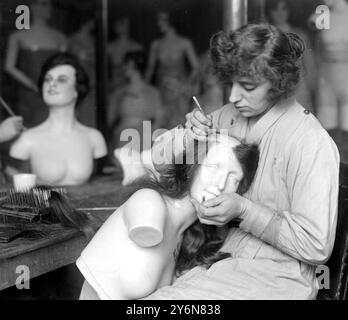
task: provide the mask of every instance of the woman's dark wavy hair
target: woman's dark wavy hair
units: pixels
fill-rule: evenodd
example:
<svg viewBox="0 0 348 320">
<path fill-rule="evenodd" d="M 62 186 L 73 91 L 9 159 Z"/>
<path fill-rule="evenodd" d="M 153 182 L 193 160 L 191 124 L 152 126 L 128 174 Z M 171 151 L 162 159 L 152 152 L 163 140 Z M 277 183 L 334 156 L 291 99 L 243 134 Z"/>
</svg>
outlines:
<svg viewBox="0 0 348 320">
<path fill-rule="evenodd" d="M 230 254 L 219 251 L 223 244 L 227 235 L 228 227 L 220 227 L 202 224 L 197 219 L 184 233 L 183 239 L 176 264 L 176 272 L 178 275 L 187 270 L 199 265 L 208 268 L 215 262 L 230 256 Z M 201 152 L 207 153 L 208 148 L 200 148 L 199 145 L 203 143 L 195 141 L 194 146 L 189 150 L 194 150 L 194 161 L 188 159 L 185 153 L 180 158 L 182 164 L 172 164 L 162 167 L 158 181 L 151 178 L 142 178 L 129 186 L 126 197 L 129 197 L 138 190 L 145 188 L 153 189 L 161 194 L 174 199 L 181 199 L 188 195 L 190 191 L 196 175 L 200 167 L 199 163 L 199 159 L 203 159 Z M 233 148 L 235 154 L 241 165 L 244 175 L 239 185 L 237 192 L 239 194 L 244 194 L 249 188 L 253 180 L 257 168 L 259 156 L 259 151 L 257 145 L 240 144 Z"/>
<path fill-rule="evenodd" d="M 220 32 L 212 36 L 210 43 L 210 53 L 214 70 L 221 81 L 230 84 L 237 78 L 244 77 L 250 77 L 258 81 L 265 79 L 270 81 L 272 86 L 268 93 L 268 100 L 272 102 L 277 102 L 290 96 L 294 93 L 301 77 L 301 58 L 305 49 L 304 43 L 300 37 L 293 33 L 285 33 L 270 24 L 249 24 L 229 33 Z"/>
<path fill-rule="evenodd" d="M 42 89 L 44 80 L 47 73 L 52 69 L 58 66 L 66 65 L 70 65 L 75 69 L 76 75 L 76 89 L 78 96 L 77 101 L 77 105 L 88 95 L 90 87 L 89 84 L 89 79 L 88 75 L 85 70 L 81 65 L 78 59 L 75 55 L 68 53 L 58 53 L 48 58 L 42 67 L 38 81 L 38 84 L 41 95 L 42 93 Z"/>
</svg>

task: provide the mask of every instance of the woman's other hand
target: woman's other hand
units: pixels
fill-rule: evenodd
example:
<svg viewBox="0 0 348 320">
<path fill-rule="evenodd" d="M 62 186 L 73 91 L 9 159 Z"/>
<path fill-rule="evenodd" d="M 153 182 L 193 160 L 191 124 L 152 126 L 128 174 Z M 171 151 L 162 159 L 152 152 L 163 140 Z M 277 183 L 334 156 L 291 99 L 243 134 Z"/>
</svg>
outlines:
<svg viewBox="0 0 348 320">
<path fill-rule="evenodd" d="M 190 199 L 195 208 L 197 212 L 198 218 L 201 223 L 211 225 L 222 226 L 233 220 L 231 219 L 240 218 L 246 210 L 249 200 L 243 197 L 236 193 L 229 193 L 220 195 L 212 199 L 200 203 L 194 199 Z"/>
<path fill-rule="evenodd" d="M 24 128 L 23 125 L 23 118 L 20 116 L 12 116 L 14 117 L 10 117 L 3 121 L 0 125 L 0 142 L 2 142 L 7 141 L 12 139 L 22 132 Z"/>
</svg>

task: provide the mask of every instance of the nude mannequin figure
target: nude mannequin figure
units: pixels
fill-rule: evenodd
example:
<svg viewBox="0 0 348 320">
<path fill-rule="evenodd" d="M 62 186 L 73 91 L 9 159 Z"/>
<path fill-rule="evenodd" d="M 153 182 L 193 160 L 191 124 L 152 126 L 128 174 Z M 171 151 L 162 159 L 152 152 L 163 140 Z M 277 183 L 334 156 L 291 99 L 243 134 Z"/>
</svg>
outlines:
<svg viewBox="0 0 348 320">
<path fill-rule="evenodd" d="M 9 37 L 4 68 L 17 82 L 16 88 L 17 96 L 17 100 L 15 104 L 16 112 L 24 118 L 24 125 L 27 127 L 32 127 L 37 125 L 43 121 L 47 116 L 47 109 L 40 96 L 37 82 L 42 65 L 49 57 L 56 53 L 66 51 L 67 47 L 67 39 L 64 34 L 49 25 L 49 20 L 51 16 L 51 0 L 33 0 L 30 4 L 30 10 L 32 17 L 29 30 L 18 30 L 13 32 Z"/>
<path fill-rule="evenodd" d="M 143 298 L 162 286 L 171 284 L 175 276 L 175 269 L 176 257 L 185 230 L 197 220 L 195 209 L 190 200 L 191 197 L 199 202 L 205 199 L 210 199 L 224 193 L 236 192 L 238 186 L 244 175 L 243 170 L 233 150 L 240 142 L 233 138 L 226 136 L 220 136 L 216 142 L 212 144 L 193 178 L 193 183 L 187 195 L 180 199 L 175 199 L 165 196 L 154 190 L 145 188 L 137 191 L 119 208 L 114 213 L 99 230 L 77 260 L 77 265 L 86 279 L 82 289 L 80 299 L 138 299 Z M 136 227 L 143 227 L 142 232 L 130 233 Z"/>
<path fill-rule="evenodd" d="M 330 29 L 319 30 L 318 34 L 317 49 L 319 75 L 317 93 L 317 115 L 324 128 L 328 130 L 341 151 L 343 146 L 347 145 L 348 133 L 348 58 L 348 2 L 345 0 L 325 0 L 325 4 L 330 8 Z M 315 20 L 317 15 L 313 14 L 310 19 L 311 26 L 315 26 Z M 347 161 L 348 153 L 342 154 Z"/>
<path fill-rule="evenodd" d="M 186 113 L 188 112 L 189 102 L 192 92 L 191 88 L 198 74 L 198 59 L 193 44 L 189 39 L 182 36 L 177 33 L 174 26 L 171 24 L 169 15 L 165 12 L 160 12 L 157 16 L 157 21 L 159 29 L 163 36 L 157 39 L 152 42 L 149 55 L 148 66 L 145 77 L 149 83 L 155 75 L 155 82 L 161 93 L 163 104 L 167 111 L 167 127 L 172 128 L 178 123 L 182 122 Z M 188 75 L 186 68 L 186 59 L 191 69 Z M 157 70 L 155 74 L 156 66 Z"/>
<path fill-rule="evenodd" d="M 122 68 L 124 58 L 127 53 L 133 51 L 140 51 L 143 49 L 141 44 L 132 39 L 130 35 L 130 22 L 128 17 L 124 17 L 114 22 L 113 29 L 117 37 L 115 40 L 108 44 L 107 50 L 109 57 L 111 61 L 112 75 L 112 80 L 111 91 L 118 89 L 127 82 Z"/>
<path fill-rule="evenodd" d="M 59 31 L 51 27 L 47 23 L 51 13 L 50 2 L 49 0 L 35 0 L 30 8 L 33 15 L 33 22 L 31 25 L 29 30 L 23 31 L 20 30 L 15 32 L 10 35 L 5 65 L 5 70 L 19 81 L 29 88 L 33 89 L 34 91 L 38 91 L 36 79 L 31 79 L 16 66 L 19 52 L 21 48 L 29 49 L 34 51 L 41 50 L 48 50 L 65 51 L 67 48 L 67 38 Z"/>
<path fill-rule="evenodd" d="M 53 67 L 45 74 L 42 86 L 42 91 L 43 99 L 49 108 L 49 116 L 43 123 L 35 127 L 24 132 L 18 140 L 11 146 L 10 153 L 11 157 L 22 160 L 29 160 L 32 173 L 37 175 L 38 183 L 53 185 L 74 185 L 81 184 L 87 181 L 91 175 L 93 170 L 93 160 L 105 156 L 107 152 L 106 144 L 102 135 L 98 130 L 85 126 L 78 122 L 75 116 L 75 108 L 79 95 L 76 85 L 76 70 L 68 61 Z"/>
</svg>

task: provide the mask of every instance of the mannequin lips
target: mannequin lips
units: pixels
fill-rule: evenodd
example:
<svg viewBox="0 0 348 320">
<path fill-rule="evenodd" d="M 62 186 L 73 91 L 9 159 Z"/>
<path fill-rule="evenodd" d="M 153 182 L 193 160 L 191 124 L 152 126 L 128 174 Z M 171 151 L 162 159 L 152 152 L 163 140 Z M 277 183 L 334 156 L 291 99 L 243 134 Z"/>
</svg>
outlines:
<svg viewBox="0 0 348 320">
<path fill-rule="evenodd" d="M 50 89 L 46 92 L 50 95 L 56 95 L 59 93 L 57 91 Z"/>
<path fill-rule="evenodd" d="M 211 199 L 215 198 L 221 194 L 219 192 L 218 194 L 209 190 L 208 192 L 208 190 L 204 190 L 202 193 L 202 200 L 203 202 Z"/>
</svg>

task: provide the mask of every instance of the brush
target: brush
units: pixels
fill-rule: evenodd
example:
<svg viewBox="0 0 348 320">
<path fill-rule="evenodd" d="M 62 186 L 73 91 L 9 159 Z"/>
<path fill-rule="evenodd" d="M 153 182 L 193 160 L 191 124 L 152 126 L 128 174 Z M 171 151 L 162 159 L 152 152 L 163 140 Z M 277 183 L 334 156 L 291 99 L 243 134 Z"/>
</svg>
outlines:
<svg viewBox="0 0 348 320">
<path fill-rule="evenodd" d="M 193 98 L 193 99 L 196 105 L 204 116 L 209 119 L 209 118 L 204 111 L 201 106 L 198 100 L 194 95 Z M 216 133 L 220 133 L 220 130 L 218 129 L 216 129 Z M 213 129 L 212 125 L 212 123 L 210 127 Z"/>
<path fill-rule="evenodd" d="M 39 222 L 44 219 L 49 218 L 51 214 L 51 210 L 49 201 L 51 194 L 55 190 L 65 195 L 66 191 L 63 189 L 51 189 L 42 186 L 19 192 L 13 189 L 6 190 L 0 193 L 0 215 L 3 221 L 7 223 L 12 220 L 16 221 Z"/>
<path fill-rule="evenodd" d="M 16 116 L 16 114 L 14 112 L 4 100 L 0 95 L 0 102 L 4 108 L 9 114 L 11 116 Z"/>
</svg>

